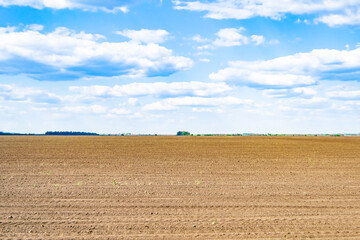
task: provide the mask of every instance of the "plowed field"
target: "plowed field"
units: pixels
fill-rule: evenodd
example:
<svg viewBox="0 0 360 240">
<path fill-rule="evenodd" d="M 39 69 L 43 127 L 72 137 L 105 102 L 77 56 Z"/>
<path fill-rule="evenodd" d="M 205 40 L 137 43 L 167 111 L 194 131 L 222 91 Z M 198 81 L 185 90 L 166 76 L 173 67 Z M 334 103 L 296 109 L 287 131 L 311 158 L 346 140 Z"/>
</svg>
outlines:
<svg viewBox="0 0 360 240">
<path fill-rule="evenodd" d="M 0 239 L 197 239 L 309 239 L 360 239 L 360 137 L 218 137 L 132 136 L 126 137 L 92 136 L 67 137 L 61 136 L 5 136 L 0 138 Z"/>
</svg>

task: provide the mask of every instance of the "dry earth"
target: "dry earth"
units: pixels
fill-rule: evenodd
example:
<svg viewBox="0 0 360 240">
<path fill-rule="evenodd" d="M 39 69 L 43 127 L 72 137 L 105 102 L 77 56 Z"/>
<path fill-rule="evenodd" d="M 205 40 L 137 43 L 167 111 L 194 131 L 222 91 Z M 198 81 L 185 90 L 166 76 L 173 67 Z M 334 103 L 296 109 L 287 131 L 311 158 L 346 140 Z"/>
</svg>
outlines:
<svg viewBox="0 0 360 240">
<path fill-rule="evenodd" d="M 139 136 L 119 137 L 97 136 L 93 137 L 35 136 L 2 136 L 0 140 L 0 214 L 0 239 L 200 239 L 322 239 L 360 239 L 360 137 L 158 137 L 145 137 Z"/>
</svg>

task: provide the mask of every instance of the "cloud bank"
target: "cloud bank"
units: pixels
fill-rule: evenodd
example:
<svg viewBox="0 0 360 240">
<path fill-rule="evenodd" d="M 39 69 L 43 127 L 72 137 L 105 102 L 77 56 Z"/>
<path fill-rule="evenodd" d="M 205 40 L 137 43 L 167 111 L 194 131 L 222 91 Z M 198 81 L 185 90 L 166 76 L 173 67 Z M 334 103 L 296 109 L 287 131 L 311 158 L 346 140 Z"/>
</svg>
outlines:
<svg viewBox="0 0 360 240">
<path fill-rule="evenodd" d="M 79 87 L 75 86 L 70 87 L 70 91 L 75 92 L 79 95 L 85 98 L 91 98 L 95 97 L 106 98 L 111 97 L 134 96 L 143 96 L 152 95 L 162 97 L 187 96 L 210 96 L 217 95 L 233 89 L 224 83 L 216 83 L 194 82 L 177 82 L 171 83 L 157 82 L 152 83 L 134 83 L 123 85 L 116 85 L 112 87 L 98 85 L 90 86 Z"/>
<path fill-rule="evenodd" d="M 2 99 L 6 101 L 17 102 L 40 103 L 52 104 L 56 104 L 60 102 L 61 101 L 59 97 L 54 94 L 40 89 L 29 87 L 23 87 L 10 84 L 0 84 L 0 99 Z"/>
<path fill-rule="evenodd" d="M 352 50 L 345 50 L 343 51 L 327 49 L 316 49 L 306 53 L 296 53 L 298 54 L 262 61 L 255 61 L 251 62 L 241 61 L 230 62 L 228 67 L 210 74 L 210 79 L 217 81 L 224 81 L 239 85 L 242 85 L 259 88 L 293 88 L 317 84 L 318 80 L 336 80 L 345 81 L 352 80 L 359 81 L 360 77 L 360 48 Z"/>
<path fill-rule="evenodd" d="M 360 24 L 360 19 L 359 15 L 360 7 L 360 1 L 346 0 L 341 1 L 335 0 L 280 0 L 276 1 L 260 0 L 255 1 L 241 0 L 217 0 L 212 2 L 206 1 L 181 1 L 177 0 L 173 1 L 176 7 L 173 8 L 180 10 L 199 11 L 203 11 L 207 12 L 204 17 L 216 19 L 247 19 L 257 17 L 265 17 L 277 20 L 282 19 L 287 14 L 299 15 L 308 14 L 317 14 L 318 16 L 314 21 L 322 22 L 331 26 L 346 24 Z"/>
<path fill-rule="evenodd" d="M 331 91 L 326 93 L 327 96 L 334 99 L 341 100 L 360 100 L 360 90 L 347 90 L 349 91 L 344 90 L 340 90 L 338 91 Z"/>
<path fill-rule="evenodd" d="M 163 100 L 148 104 L 143 107 L 144 110 L 155 110 L 159 111 L 168 110 L 174 110 L 184 106 L 193 107 L 211 107 L 216 106 L 239 105 L 247 105 L 252 104 L 252 101 L 247 99 L 241 99 L 236 97 L 232 97 L 227 97 L 214 98 L 200 97 L 188 97 L 168 98 Z"/>
<path fill-rule="evenodd" d="M 86 77 L 92 77 L 96 76 L 109 77 L 117 76 L 140 77 L 167 76 L 178 71 L 185 70 L 191 68 L 193 64 L 192 60 L 188 58 L 180 56 L 174 56 L 171 50 L 152 42 L 143 44 L 138 41 L 120 42 L 109 42 L 105 41 L 105 37 L 101 35 L 82 32 L 76 32 L 63 27 L 57 28 L 53 32 L 47 33 L 41 33 L 38 25 L 34 31 L 34 27 L 26 28 L 21 31 L 17 31 L 15 27 L 0 28 L 0 74 L 25 74 L 35 79 L 42 80 L 71 80 Z"/>
<path fill-rule="evenodd" d="M 38 9 L 48 8 L 57 9 L 81 9 L 87 11 L 94 11 L 101 10 L 107 12 L 115 12 L 120 11 L 126 13 L 129 11 L 126 5 L 127 1 L 122 1 L 122 5 L 118 0 L 107 0 L 103 1 L 97 0 L 0 0 L 0 6 L 6 7 L 13 6 L 30 7 Z"/>
</svg>

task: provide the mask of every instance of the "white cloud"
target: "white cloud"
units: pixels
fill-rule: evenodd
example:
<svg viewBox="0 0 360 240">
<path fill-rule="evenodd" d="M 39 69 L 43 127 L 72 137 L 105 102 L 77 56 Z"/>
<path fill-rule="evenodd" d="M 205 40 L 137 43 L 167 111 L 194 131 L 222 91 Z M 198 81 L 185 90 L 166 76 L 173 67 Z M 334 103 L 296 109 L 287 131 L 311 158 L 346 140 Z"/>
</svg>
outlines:
<svg viewBox="0 0 360 240">
<path fill-rule="evenodd" d="M 344 13 L 338 14 L 333 14 L 322 16 L 316 19 L 315 21 L 324 23 L 332 27 L 338 26 L 341 25 L 359 25 L 360 23 L 360 6 L 356 6 L 358 7 L 355 9 L 348 9 L 343 12 Z"/>
<path fill-rule="evenodd" d="M 360 101 L 349 101 L 345 103 L 347 104 L 345 105 L 349 106 L 349 110 L 356 110 L 358 114 L 358 111 L 360 111 Z"/>
<path fill-rule="evenodd" d="M 251 62 L 241 61 L 230 62 L 228 67 L 210 75 L 210 79 L 220 81 L 225 81 L 232 82 L 236 84 L 264 88 L 292 88 L 314 84 L 319 80 L 359 80 L 360 70 L 360 48 L 352 50 L 344 51 L 325 49 L 317 49 L 307 53 L 300 53 L 265 61 L 255 61 Z"/>
<path fill-rule="evenodd" d="M 143 107 L 144 110 L 157 111 L 165 111 L 178 109 L 178 106 L 169 103 L 161 102 L 157 102 L 149 104 L 148 104 Z"/>
<path fill-rule="evenodd" d="M 75 9 L 75 8 L 84 10 L 89 11 L 94 11 L 101 10 L 107 12 L 115 12 L 120 11 L 124 13 L 128 13 L 128 7 L 123 4 L 119 4 L 119 1 L 115 0 L 102 1 L 98 0 L 90 0 L 92 1 L 86 0 L 0 0 L 0 6 L 6 7 L 11 6 L 17 6 L 30 7 L 38 9 L 48 8 L 59 9 Z"/>
<path fill-rule="evenodd" d="M 25 26 L 30 30 L 35 31 L 41 31 L 45 28 L 44 27 L 43 25 L 36 24 L 33 24 Z"/>
<path fill-rule="evenodd" d="M 255 45 L 261 45 L 265 43 L 265 37 L 261 35 L 252 35 L 250 39 L 251 39 L 252 43 L 253 41 Z"/>
<path fill-rule="evenodd" d="M 166 99 L 156 102 L 148 104 L 143 107 L 144 110 L 172 110 L 177 109 L 181 106 L 215 106 L 238 105 L 247 105 L 252 104 L 251 100 L 236 98 L 238 97 L 228 97 L 214 98 L 192 97 L 181 97 L 177 98 L 170 98 Z"/>
<path fill-rule="evenodd" d="M 350 91 L 352 90 L 347 91 L 345 90 L 341 90 L 339 91 L 331 91 L 326 93 L 327 96 L 331 98 L 342 100 L 360 100 L 360 90 L 356 90 Z"/>
<path fill-rule="evenodd" d="M 218 33 L 215 34 L 219 37 L 212 43 L 216 46 L 221 46 L 225 47 L 238 46 L 246 44 L 248 44 L 248 38 L 240 33 L 240 32 L 245 30 L 245 29 L 241 27 L 239 28 L 228 28 L 220 29 Z"/>
<path fill-rule="evenodd" d="M 199 35 L 201 34 L 197 34 L 195 35 L 191 38 L 193 41 L 201 43 L 205 42 L 209 42 L 210 40 L 206 38 L 203 38 Z"/>
<path fill-rule="evenodd" d="M 231 68 L 226 68 L 215 73 L 211 73 L 209 77 L 213 80 L 220 81 L 226 81 L 241 85 L 244 85 L 252 87 L 265 88 L 284 88 L 301 86 L 306 85 L 311 85 L 316 83 L 316 80 L 311 76 L 305 76 L 293 74 L 289 74 L 285 72 L 280 73 L 268 71 L 266 71 L 258 70 L 260 71 L 244 69 L 241 67 L 229 67 Z"/>
<path fill-rule="evenodd" d="M 107 107 L 99 105 L 91 105 L 87 106 L 66 106 L 61 108 L 61 111 L 69 113 L 80 114 L 105 114 L 107 111 Z"/>
<path fill-rule="evenodd" d="M 246 30 L 246 29 L 242 27 L 238 27 L 240 28 L 225 28 L 221 29 L 215 34 L 217 37 L 212 43 L 199 46 L 196 48 L 199 50 L 213 49 L 217 47 L 229 47 L 246 45 L 250 44 L 259 45 L 265 44 L 265 37 L 261 35 L 256 35 L 246 36 L 242 34 L 240 34 Z"/>
<path fill-rule="evenodd" d="M 197 49 L 201 51 L 205 50 L 214 49 L 215 47 L 211 44 L 205 44 L 207 45 L 202 45 L 197 47 Z"/>
<path fill-rule="evenodd" d="M 261 0 L 254 1 L 242 0 L 219 0 L 211 2 L 205 1 L 184 1 L 174 0 L 175 7 L 174 8 L 179 10 L 202 11 L 208 12 L 204 17 L 216 19 L 247 19 L 257 17 L 266 17 L 279 20 L 286 14 L 300 15 L 305 14 L 319 14 L 318 22 L 319 21 L 326 23 L 332 26 L 342 24 L 359 24 L 359 16 L 358 12 L 360 8 L 360 2 L 352 0 L 344 0 L 340 1 L 336 0 L 282 0 L 275 1 Z"/>
<path fill-rule="evenodd" d="M 122 115 L 126 115 L 131 114 L 131 111 L 129 109 L 121 108 L 114 108 L 110 110 L 109 113 L 111 114 Z"/>
<path fill-rule="evenodd" d="M 54 80 L 76 79 L 89 76 L 121 76 L 136 77 L 167 76 L 175 72 L 188 69 L 193 65 L 193 61 L 188 58 L 173 55 L 172 51 L 155 43 L 141 44 L 134 42 L 108 42 L 104 41 L 104 36 L 97 34 L 90 34 L 83 32 L 77 32 L 61 27 L 52 32 L 45 34 L 38 31 L 29 30 L 17 31 L 13 28 L 0 28 L 0 73 L 5 74 L 26 74 L 36 79 L 47 80 Z"/>
<path fill-rule="evenodd" d="M 54 94 L 43 90 L 31 87 L 23 87 L 14 85 L 4 84 L 0 84 L 0 98 L 1 98 L 8 101 L 20 102 L 41 103 L 45 103 L 52 104 L 60 102 L 60 98 Z"/>
<path fill-rule="evenodd" d="M 263 95 L 268 97 L 281 98 L 297 97 L 301 97 L 308 98 L 313 96 L 316 95 L 317 91 L 312 88 L 306 87 L 299 87 L 301 88 L 283 89 L 268 89 L 264 90 Z"/>
<path fill-rule="evenodd" d="M 128 98 L 128 104 L 132 106 L 136 105 L 138 103 L 138 99 L 136 98 Z"/>
<path fill-rule="evenodd" d="M 205 113 L 209 112 L 212 113 L 210 112 L 215 112 L 219 113 L 224 112 L 224 111 L 218 108 L 210 107 L 196 107 L 192 108 L 193 113 L 194 112 Z"/>
<path fill-rule="evenodd" d="M 153 83 L 134 83 L 123 85 L 116 85 L 112 87 L 96 85 L 92 86 L 80 87 L 70 87 L 70 91 L 76 92 L 85 98 L 100 97 L 110 97 L 133 96 L 143 96 L 147 95 L 164 96 L 182 96 L 186 95 L 197 96 L 207 96 L 221 94 L 232 89 L 224 83 L 216 83 L 194 82 L 174 82 L 172 83 L 156 82 Z"/>
<path fill-rule="evenodd" d="M 298 98 L 290 99 L 284 99 L 279 102 L 280 109 L 281 108 L 285 110 L 289 110 L 293 111 L 297 109 L 321 109 L 323 110 L 332 106 L 331 102 L 326 98 L 318 97 L 313 97 L 315 98 L 305 99 Z"/>
<path fill-rule="evenodd" d="M 272 45 L 273 45 L 281 43 L 278 41 L 280 40 L 274 39 L 271 40 L 266 43 Z"/>
<path fill-rule="evenodd" d="M 200 59 L 199 60 L 199 61 L 204 62 L 210 62 L 210 59 L 206 58 L 202 58 Z"/>
<path fill-rule="evenodd" d="M 193 54 L 196 56 L 208 56 L 212 55 L 212 53 L 208 51 L 201 51 Z"/>
<path fill-rule="evenodd" d="M 7 26 L 9 27 L 0 27 L 0 34 L 4 34 L 16 31 L 17 27 L 11 27 Z"/>
<path fill-rule="evenodd" d="M 162 43 L 168 39 L 169 33 L 165 30 L 160 29 L 156 30 L 143 29 L 139 30 L 129 30 L 117 31 L 114 33 L 124 36 L 128 38 L 132 41 L 136 43 Z"/>
</svg>

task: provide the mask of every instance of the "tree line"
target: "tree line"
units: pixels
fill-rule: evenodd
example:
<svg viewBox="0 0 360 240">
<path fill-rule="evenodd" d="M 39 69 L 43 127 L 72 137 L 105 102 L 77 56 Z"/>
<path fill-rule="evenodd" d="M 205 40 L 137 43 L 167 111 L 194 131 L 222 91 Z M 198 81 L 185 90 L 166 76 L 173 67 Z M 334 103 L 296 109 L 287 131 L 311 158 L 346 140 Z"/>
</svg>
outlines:
<svg viewBox="0 0 360 240">
<path fill-rule="evenodd" d="M 48 131 L 44 134 L 47 135 L 67 135 L 65 136 L 72 135 L 98 135 L 100 134 L 89 132 L 85 132 L 63 131 Z"/>
</svg>

